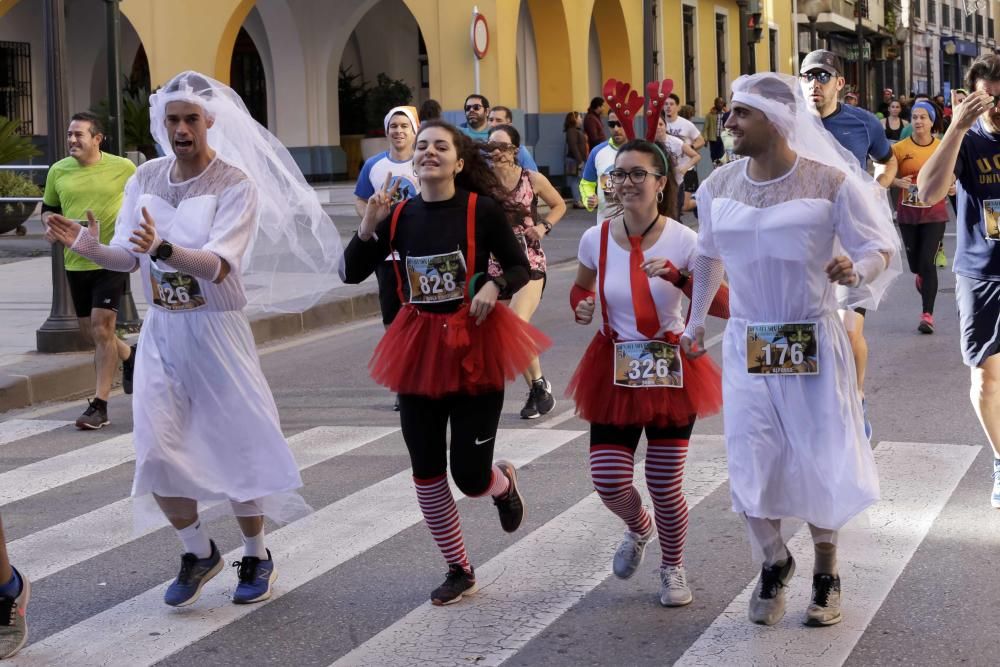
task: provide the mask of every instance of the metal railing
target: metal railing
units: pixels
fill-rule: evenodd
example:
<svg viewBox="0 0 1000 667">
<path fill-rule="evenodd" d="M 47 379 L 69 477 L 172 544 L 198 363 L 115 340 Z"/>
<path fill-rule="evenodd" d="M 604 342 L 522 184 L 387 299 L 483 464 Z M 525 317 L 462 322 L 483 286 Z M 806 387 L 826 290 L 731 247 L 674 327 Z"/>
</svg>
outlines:
<svg viewBox="0 0 1000 667">
<path fill-rule="evenodd" d="M 0 170 L 13 171 L 47 171 L 51 165 L 0 165 Z M 38 203 L 43 201 L 43 197 L 0 197 L 0 203 L 8 203 L 31 202 Z"/>
</svg>

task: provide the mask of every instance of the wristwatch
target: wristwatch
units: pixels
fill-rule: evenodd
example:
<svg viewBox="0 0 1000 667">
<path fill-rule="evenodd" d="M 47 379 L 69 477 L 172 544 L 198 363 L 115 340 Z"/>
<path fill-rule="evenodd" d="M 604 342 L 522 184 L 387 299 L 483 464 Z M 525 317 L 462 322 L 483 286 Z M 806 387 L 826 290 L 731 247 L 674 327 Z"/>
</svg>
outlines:
<svg viewBox="0 0 1000 667">
<path fill-rule="evenodd" d="M 173 252 L 173 245 L 168 241 L 162 239 L 155 252 L 151 256 L 152 261 L 162 260 L 169 260 Z"/>
<path fill-rule="evenodd" d="M 546 230 L 546 234 L 550 233 L 553 226 L 547 219 L 542 219 L 539 224 L 541 224 Z"/>
</svg>

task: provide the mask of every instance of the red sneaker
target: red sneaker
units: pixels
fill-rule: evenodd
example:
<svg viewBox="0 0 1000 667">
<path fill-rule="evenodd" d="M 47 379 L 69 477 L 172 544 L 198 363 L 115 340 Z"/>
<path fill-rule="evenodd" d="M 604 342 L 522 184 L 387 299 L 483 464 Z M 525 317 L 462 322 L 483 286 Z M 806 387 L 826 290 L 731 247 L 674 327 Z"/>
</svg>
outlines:
<svg viewBox="0 0 1000 667">
<path fill-rule="evenodd" d="M 921 333 L 928 334 L 934 334 L 934 323 L 933 316 L 929 313 L 923 313 L 921 317 L 918 329 Z"/>
</svg>

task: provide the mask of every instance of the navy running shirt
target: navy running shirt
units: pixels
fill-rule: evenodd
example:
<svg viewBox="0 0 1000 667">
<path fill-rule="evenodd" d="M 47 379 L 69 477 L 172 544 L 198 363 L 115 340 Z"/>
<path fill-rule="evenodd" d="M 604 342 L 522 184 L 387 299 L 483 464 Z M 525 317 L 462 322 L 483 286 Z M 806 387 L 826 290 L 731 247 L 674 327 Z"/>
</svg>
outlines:
<svg viewBox="0 0 1000 667">
<path fill-rule="evenodd" d="M 981 280 L 1000 281 L 1000 231 L 997 224 L 1000 219 L 1000 134 L 993 134 L 978 119 L 963 139 L 954 170 L 957 181 L 957 249 L 953 266 L 954 272 L 960 275 Z"/>
<path fill-rule="evenodd" d="M 876 162 L 885 164 L 892 156 L 892 151 L 884 130 L 878 118 L 866 110 L 849 105 L 839 104 L 837 110 L 832 114 L 822 119 L 823 125 L 837 140 L 844 147 L 856 157 L 863 171 L 867 171 L 867 162 L 869 155 Z"/>
</svg>

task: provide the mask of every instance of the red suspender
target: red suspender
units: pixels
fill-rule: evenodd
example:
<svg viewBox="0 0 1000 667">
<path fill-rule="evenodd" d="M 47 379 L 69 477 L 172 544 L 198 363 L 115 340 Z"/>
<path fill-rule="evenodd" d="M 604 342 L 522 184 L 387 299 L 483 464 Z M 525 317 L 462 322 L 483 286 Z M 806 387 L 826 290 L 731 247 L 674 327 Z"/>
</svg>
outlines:
<svg viewBox="0 0 1000 667">
<path fill-rule="evenodd" d="M 604 290 L 604 282 L 606 270 L 608 244 L 610 232 L 610 218 L 602 223 L 601 231 L 599 261 L 598 272 L 598 284 L 605 335 L 612 337 L 612 331 L 610 326 L 606 300 Z"/>
<path fill-rule="evenodd" d="M 475 271 L 476 244 L 475 239 L 475 224 L 476 206 L 478 195 L 471 191 L 468 198 L 466 226 L 467 240 L 467 254 L 466 295 L 467 300 L 471 301 L 473 295 L 469 291 Z"/>
<path fill-rule="evenodd" d="M 403 208 L 408 200 L 403 200 L 395 209 L 392 214 L 389 239 L 390 253 L 393 262 L 393 266 L 397 281 L 396 287 L 398 298 L 401 304 L 407 303 L 402 288 L 402 276 L 399 267 L 399 262 L 396 251 L 393 247 L 393 243 L 397 228 L 399 218 Z"/>
</svg>

